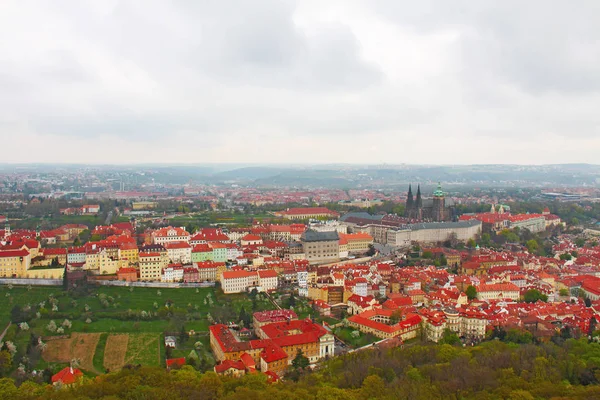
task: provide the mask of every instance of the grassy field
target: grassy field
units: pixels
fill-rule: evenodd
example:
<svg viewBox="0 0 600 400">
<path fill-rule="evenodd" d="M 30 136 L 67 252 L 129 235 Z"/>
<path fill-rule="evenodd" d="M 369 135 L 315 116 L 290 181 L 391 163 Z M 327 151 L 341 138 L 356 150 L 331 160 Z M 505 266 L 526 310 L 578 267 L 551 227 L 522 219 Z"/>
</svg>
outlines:
<svg viewBox="0 0 600 400">
<path fill-rule="evenodd" d="M 372 335 L 359 332 L 360 336 L 357 338 L 352 337 L 352 333 L 355 329 L 348 327 L 344 328 L 340 327 L 334 330 L 335 335 L 339 337 L 342 341 L 348 345 L 353 348 L 357 348 L 362 347 L 380 340 L 376 337 Z"/>
<path fill-rule="evenodd" d="M 224 213 L 214 213 L 201 213 L 182 216 L 177 216 L 170 219 L 169 222 L 174 225 L 180 225 L 193 224 L 201 227 L 219 223 L 239 225 L 248 225 L 254 220 L 274 219 L 273 215 L 267 213 L 251 215 L 246 214 Z"/>
<path fill-rule="evenodd" d="M 39 224 L 42 228 L 57 227 L 67 224 L 80 224 L 88 226 L 91 229 L 97 225 L 104 224 L 105 220 L 102 215 L 53 215 L 51 219 L 45 218 L 33 217 L 20 220 L 16 220 L 11 221 L 11 226 L 14 222 L 14 228 L 29 229 L 35 229 Z M 128 222 L 130 218 L 123 216 L 113 216 L 111 223 L 122 222 Z"/>
<path fill-rule="evenodd" d="M 20 287 L 16 286 L 10 289 L 5 285 L 0 286 L 0 296 L 3 300 L 3 304 L 0 308 L 0 326 L 2 330 L 10 321 L 11 310 L 14 305 L 24 306 L 28 304 L 36 304 L 47 299 L 50 294 L 57 293 L 61 289 L 54 287 L 33 287 L 29 290 L 25 287 Z"/>
<path fill-rule="evenodd" d="M 98 371 L 104 371 L 104 359 L 105 349 L 107 341 L 109 334 L 107 333 L 101 333 L 100 337 L 95 350 L 93 358 L 93 362 L 94 368 Z"/>
<path fill-rule="evenodd" d="M 13 307 L 19 305 L 29 315 L 28 322 L 29 329 L 25 331 L 12 324 L 5 340 L 13 341 L 18 347 L 17 359 L 24 357 L 32 334 L 46 338 L 59 335 L 72 335 L 68 339 L 44 340 L 50 350 L 35 364 L 36 368 L 50 367 L 57 370 L 65 366 L 72 358 L 80 358 L 84 372 L 92 375 L 119 368 L 127 364 L 135 364 L 164 366 L 165 352 L 163 340 L 165 332 L 179 332 L 183 326 L 186 331 L 193 330 L 199 334 L 176 346 L 171 357 L 188 357 L 193 350 L 198 357 L 198 365 L 205 370 L 214 365 L 207 334 L 210 318 L 236 322 L 242 307 L 249 313 L 275 308 L 266 298 L 258 295 L 254 303 L 247 294 L 224 295 L 213 288 L 190 288 L 170 289 L 107 287 L 92 288 L 88 294 L 79 296 L 63 291 L 61 287 L 29 287 L 4 285 L 0 287 L 0 297 L 5 298 L 5 306 L 0 307 L 0 321 L 2 328 L 10 322 Z M 72 326 L 62 326 L 65 320 L 69 320 Z M 59 329 L 50 329 L 52 320 Z M 195 342 L 203 343 L 196 349 Z"/>
<path fill-rule="evenodd" d="M 125 356 L 125 364 L 131 364 L 135 365 L 140 364 L 144 365 L 157 366 L 161 365 L 160 353 L 160 349 L 163 345 L 160 334 L 144 333 L 142 334 L 131 334 L 130 333 Z"/>
</svg>

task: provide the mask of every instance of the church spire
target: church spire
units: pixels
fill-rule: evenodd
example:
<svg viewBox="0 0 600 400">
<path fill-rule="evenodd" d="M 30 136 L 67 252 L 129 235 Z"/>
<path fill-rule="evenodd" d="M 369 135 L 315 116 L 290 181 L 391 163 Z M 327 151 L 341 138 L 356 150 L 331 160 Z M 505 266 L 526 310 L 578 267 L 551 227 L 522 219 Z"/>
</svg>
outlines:
<svg viewBox="0 0 600 400">
<path fill-rule="evenodd" d="M 407 197 L 406 206 L 405 208 L 408 210 L 412 208 L 414 204 L 414 202 L 412 190 L 412 186 L 410 183 L 409 186 Z"/>
<path fill-rule="evenodd" d="M 416 206 L 418 209 L 422 208 L 422 201 L 420 187 L 420 183 L 418 186 L 416 197 Z"/>
</svg>

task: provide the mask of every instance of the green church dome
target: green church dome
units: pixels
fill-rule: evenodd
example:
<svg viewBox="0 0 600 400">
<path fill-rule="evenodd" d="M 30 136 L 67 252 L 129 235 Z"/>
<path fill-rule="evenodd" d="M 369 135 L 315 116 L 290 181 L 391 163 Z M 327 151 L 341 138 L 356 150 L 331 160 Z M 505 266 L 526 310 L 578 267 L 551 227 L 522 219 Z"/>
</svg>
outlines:
<svg viewBox="0 0 600 400">
<path fill-rule="evenodd" d="M 433 195 L 436 197 L 444 197 L 445 195 L 446 194 L 443 192 L 441 187 L 441 183 L 438 182 L 438 186 L 436 190 L 434 191 Z"/>
</svg>

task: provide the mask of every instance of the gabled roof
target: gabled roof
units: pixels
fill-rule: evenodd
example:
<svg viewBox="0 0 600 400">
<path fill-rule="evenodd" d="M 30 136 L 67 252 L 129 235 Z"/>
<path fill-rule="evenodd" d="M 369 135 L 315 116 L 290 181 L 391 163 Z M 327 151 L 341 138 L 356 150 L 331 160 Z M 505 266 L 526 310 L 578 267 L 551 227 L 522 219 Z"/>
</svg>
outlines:
<svg viewBox="0 0 600 400">
<path fill-rule="evenodd" d="M 56 374 L 51 377 L 52 383 L 60 382 L 65 385 L 69 385 L 75 383 L 79 378 L 83 376 L 83 373 L 78 369 L 74 369 L 70 367 L 66 367 Z"/>
</svg>

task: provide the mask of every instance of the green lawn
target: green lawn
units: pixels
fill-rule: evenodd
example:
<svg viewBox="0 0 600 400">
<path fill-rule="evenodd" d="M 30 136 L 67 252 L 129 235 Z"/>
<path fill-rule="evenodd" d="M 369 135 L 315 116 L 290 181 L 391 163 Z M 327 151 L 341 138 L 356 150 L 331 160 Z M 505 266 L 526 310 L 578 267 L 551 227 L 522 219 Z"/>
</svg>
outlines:
<svg viewBox="0 0 600 400">
<path fill-rule="evenodd" d="M 357 338 L 352 337 L 352 333 L 355 329 L 348 327 L 345 328 L 341 327 L 335 329 L 334 332 L 341 340 L 353 348 L 357 348 L 362 347 L 380 340 L 380 339 L 372 335 L 360 332 L 360 336 Z"/>
<path fill-rule="evenodd" d="M 93 360 L 93 364 L 96 370 L 104 372 L 105 370 L 103 363 L 104 361 L 104 356 L 106 343 L 109 333 L 103 333 L 100 337 L 94 355 Z"/>
<path fill-rule="evenodd" d="M 129 337 L 125 359 L 126 364 L 130 364 L 134 365 L 141 364 L 147 366 L 161 366 L 160 352 L 160 348 L 164 347 L 163 336 L 156 333 L 141 333 L 139 334 L 130 334 Z"/>
<path fill-rule="evenodd" d="M 18 348 L 18 358 L 24 356 L 31 334 L 46 336 L 60 335 L 59 331 L 49 331 L 48 325 L 53 320 L 59 328 L 66 318 L 73 325 L 64 329 L 64 334 L 75 332 L 102 332 L 92 363 L 98 371 L 104 371 L 103 365 L 106 343 L 109 333 L 129 333 L 130 339 L 126 357 L 130 364 L 163 365 L 165 356 L 163 341 L 165 332 L 178 333 L 183 325 L 186 331 L 193 330 L 201 334 L 181 344 L 173 353 L 172 357 L 187 357 L 197 341 L 203 342 L 203 346 L 197 353 L 202 366 L 209 369 L 214 363 L 207 334 L 209 324 L 208 313 L 223 321 L 237 321 L 242 306 L 248 313 L 275 308 L 268 300 L 259 295 L 254 303 L 248 294 L 224 295 L 213 288 L 189 288 L 167 289 L 145 288 L 105 287 L 92 288 L 88 295 L 78 297 L 57 287 L 31 287 L 15 286 L 11 288 L 5 285 L 0 288 L 0 297 L 4 297 L 6 306 L 0 307 L 0 323 L 3 329 L 11 319 L 11 311 L 16 304 L 24 308 L 28 305 L 34 309 L 30 311 L 29 330 L 24 332 L 15 325 L 11 327 L 6 340 L 14 341 Z M 51 296 L 58 301 L 58 311 L 52 311 Z M 35 367 L 45 366 L 42 359 Z M 142 310 L 151 316 L 141 317 Z M 214 304 L 207 300 L 209 293 Z M 45 302 L 43 310 L 39 306 L 41 302 Z M 40 312 L 40 318 L 35 316 L 35 312 Z"/>
<path fill-rule="evenodd" d="M 47 299 L 50 294 L 57 294 L 62 290 L 57 287 L 32 287 L 28 291 L 27 287 L 19 286 L 15 286 L 10 290 L 7 285 L 0 285 L 0 297 L 2 300 L 3 304 L 0 308 L 0 331 L 4 330 L 4 329 L 10 320 L 11 311 L 14 305 L 24 306 L 28 304 L 33 305 Z"/>
</svg>

